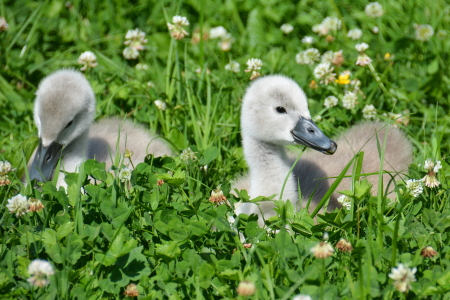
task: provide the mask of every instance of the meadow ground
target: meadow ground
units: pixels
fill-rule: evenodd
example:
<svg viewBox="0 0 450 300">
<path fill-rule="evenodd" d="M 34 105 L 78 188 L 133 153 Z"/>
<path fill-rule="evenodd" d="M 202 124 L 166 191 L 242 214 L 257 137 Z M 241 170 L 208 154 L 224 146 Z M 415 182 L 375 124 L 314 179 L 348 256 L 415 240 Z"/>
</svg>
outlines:
<svg viewBox="0 0 450 300">
<path fill-rule="evenodd" d="M 0 124 L 1 132 L 0 177 L 0 293 L 4 299 L 121 299 L 127 297 L 149 299 L 450 299 L 449 109 L 450 6 L 446 0 L 386 1 L 277 1 L 273 0 L 107 1 L 50 1 L 0 0 Z M 247 171 L 240 140 L 239 119 L 241 100 L 250 80 L 265 74 L 282 74 L 292 77 L 305 89 L 313 119 L 328 136 L 334 136 L 361 120 L 373 119 L 391 122 L 403 130 L 414 146 L 414 161 L 404 182 L 397 182 L 394 199 L 374 195 L 354 171 L 352 191 L 347 192 L 346 207 L 312 217 L 305 209 L 295 211 L 290 203 L 277 202 L 279 216 L 266 221 L 267 228 L 260 228 L 254 216 L 241 215 L 234 224 L 227 221 L 233 209 L 215 202 L 210 193 L 219 188 L 230 203 L 250 200 L 244 191 L 235 196 L 230 193 L 231 181 Z M 22 183 L 27 161 L 37 143 L 37 131 L 33 121 L 33 97 L 40 79 L 60 68 L 82 69 L 97 95 L 97 118 L 121 115 L 154 130 L 166 138 L 180 155 L 172 158 L 148 158 L 145 163 L 138 164 L 129 178 L 120 175 L 120 171 L 131 164 L 127 157 L 110 172 L 99 162 L 87 161 L 77 174 L 67 174 L 67 193 L 49 181 L 37 189 Z M 245 235 L 245 244 L 240 241 L 237 230 Z M 358 170 L 358 159 L 352 168 Z"/>
</svg>

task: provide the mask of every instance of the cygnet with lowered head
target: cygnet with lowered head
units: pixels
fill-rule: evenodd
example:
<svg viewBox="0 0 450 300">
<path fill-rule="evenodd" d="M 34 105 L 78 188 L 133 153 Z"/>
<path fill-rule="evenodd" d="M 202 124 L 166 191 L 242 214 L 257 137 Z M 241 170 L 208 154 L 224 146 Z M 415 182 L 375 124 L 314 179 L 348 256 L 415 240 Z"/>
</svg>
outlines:
<svg viewBox="0 0 450 300">
<path fill-rule="evenodd" d="M 87 159 L 96 159 L 102 162 L 106 162 L 108 169 L 112 164 L 112 159 L 116 154 L 116 146 L 119 140 L 118 149 L 122 154 L 128 149 L 133 152 L 132 159 L 134 163 L 142 162 L 147 154 L 154 154 L 155 156 L 172 155 L 172 150 L 165 140 L 157 136 L 152 135 L 141 128 L 134 125 L 129 121 L 123 121 L 118 118 L 104 119 L 92 124 L 95 116 L 95 95 L 88 81 L 80 72 L 73 70 L 60 70 L 49 75 L 42 80 L 37 90 L 34 108 L 34 120 L 38 129 L 39 143 L 30 167 L 30 178 L 40 181 L 49 180 L 53 177 L 58 161 L 61 160 L 60 169 L 69 172 L 75 172 L 80 164 Z M 57 186 L 66 186 L 64 179 L 64 172 L 59 172 Z"/>
<path fill-rule="evenodd" d="M 282 200 L 291 200 L 298 208 L 299 192 L 297 187 L 300 186 L 301 194 L 304 208 L 308 199 L 312 200 L 312 207 L 316 206 L 328 190 L 334 179 L 329 177 L 338 176 L 357 152 L 361 150 L 365 152 L 362 173 L 379 172 L 380 160 L 377 145 L 377 138 L 382 146 L 387 133 L 383 170 L 392 171 L 394 176 L 407 169 L 412 160 L 411 144 L 397 128 L 378 122 L 367 122 L 356 125 L 334 141 L 328 138 L 312 121 L 304 92 L 292 79 L 279 75 L 272 75 L 257 79 L 249 86 L 243 99 L 241 114 L 241 130 L 245 158 L 249 167 L 249 173 L 247 177 L 237 181 L 233 187 L 239 189 L 248 189 L 250 197 L 278 195 L 275 199 L 280 199 L 283 183 L 287 180 L 282 196 Z M 263 213 L 266 218 L 274 215 L 272 202 L 261 202 L 259 208 L 253 203 L 237 204 L 236 213 Z M 286 151 L 285 146 L 298 144 L 313 149 L 305 151 L 289 176 L 289 172 L 298 155 Z M 336 191 L 351 189 L 351 179 L 344 179 Z M 334 192 L 329 203 L 329 208 L 339 207 L 339 203 L 335 200 L 340 195 Z M 367 177 L 377 191 L 378 175 Z M 390 180 L 389 174 L 384 174 L 384 184 Z"/>
</svg>

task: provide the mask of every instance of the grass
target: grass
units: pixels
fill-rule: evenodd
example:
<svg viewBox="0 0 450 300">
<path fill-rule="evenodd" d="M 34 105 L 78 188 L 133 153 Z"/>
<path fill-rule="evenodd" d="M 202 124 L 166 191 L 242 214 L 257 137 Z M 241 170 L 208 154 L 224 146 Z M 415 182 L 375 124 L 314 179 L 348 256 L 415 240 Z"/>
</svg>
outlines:
<svg viewBox="0 0 450 300">
<path fill-rule="evenodd" d="M 380 1 L 384 10 L 383 17 L 371 18 L 364 12 L 367 1 L 160 1 L 29 1 L 0 1 L 0 13 L 10 25 L 6 31 L 0 31 L 0 58 L 1 160 L 8 160 L 15 170 L 6 174 L 11 183 L 0 187 L 0 292 L 5 299 L 120 299 L 130 283 L 136 284 L 140 299 L 245 299 L 236 290 L 242 280 L 254 283 L 256 290 L 248 299 L 292 299 L 299 294 L 308 295 L 313 299 L 450 299 L 450 281 L 449 132 L 449 55 L 450 45 L 448 5 L 445 1 Z M 358 171 L 361 156 L 357 156 L 349 166 L 353 171 L 353 190 L 347 193 L 351 200 L 351 210 L 341 209 L 322 214 L 317 210 L 311 215 L 304 209 L 296 212 L 290 202 L 276 202 L 279 216 L 266 221 L 267 228 L 260 228 L 254 215 L 240 215 L 231 225 L 227 218 L 234 213 L 228 205 L 216 205 L 207 200 L 218 185 L 232 205 L 239 200 L 250 201 L 245 190 L 235 196 L 230 193 L 232 180 L 246 172 L 239 132 L 240 103 L 251 75 L 243 71 L 249 58 L 260 58 L 263 64 L 260 74 L 280 73 L 294 78 L 308 95 L 311 114 L 325 133 L 332 137 L 364 118 L 362 111 L 366 105 L 373 104 L 380 120 L 396 119 L 414 146 L 414 161 L 409 170 L 410 179 L 421 179 L 426 175 L 425 160 L 441 161 L 442 167 L 437 174 L 440 185 L 434 188 L 425 187 L 418 197 L 410 196 L 403 181 L 396 184 L 396 202 L 382 195 L 373 196 Z M 93 51 L 99 65 L 84 71 L 97 96 L 97 117 L 118 116 L 130 118 L 165 136 L 179 153 L 189 147 L 195 152 L 195 159 L 148 157 L 145 163 L 136 164 L 129 183 L 121 182 L 118 177 L 121 164 L 110 174 L 101 163 L 90 161 L 81 166 L 79 174 L 67 174 L 68 190 L 57 190 L 53 182 L 44 183 L 39 190 L 21 182 L 28 159 L 37 142 L 32 113 L 34 94 L 38 84 L 45 75 L 62 68 L 80 68 L 77 59 L 83 51 Z M 345 60 L 334 72 L 351 71 L 350 79 L 361 81 L 358 102 L 352 109 L 343 108 L 342 99 L 349 85 L 322 84 L 313 75 L 318 62 L 308 65 L 296 64 L 297 53 L 313 47 L 321 52 L 342 50 Z M 55 271 L 46 287 L 34 287 L 28 283 L 30 262 L 38 258 L 49 261 Z M 7 210 L 8 199 L 19 194 L 42 201 L 45 209 L 18 217 Z M 143 30 L 148 40 L 137 59 L 127 60 L 123 55 L 126 31 L 136 28 Z M 324 259 L 315 258 L 310 252 L 322 239 L 325 231 L 329 236 L 328 242 L 334 246 L 344 237 L 354 246 L 351 252 L 338 251 Z M 409 292 L 399 292 L 388 275 L 400 263 L 417 270 Z M 224 26 L 234 39 L 230 51 L 221 51 L 218 39 L 199 38 L 215 26 Z M 186 16 L 191 24 L 185 28 L 190 34 L 179 41 L 171 37 L 166 25 L 176 15 Z M 328 15 L 341 19 L 341 28 L 321 37 L 311 30 Z M 355 45 L 363 41 L 370 46 L 365 52 L 373 61 L 368 66 L 357 66 Z M 435 34 L 425 41 L 416 40 L 415 24 L 430 24 Z M 339 99 L 339 105 L 329 108 L 324 107 L 324 99 L 332 94 Z M 432 258 L 421 257 L 421 250 L 430 244 L 438 253 Z M 346 36 L 349 29 L 362 29 L 362 39 L 354 40 Z M 231 60 L 240 63 L 240 71 L 236 73 L 224 69 Z M 294 25 L 293 32 L 286 34 L 279 29 L 284 22 Z M 158 99 L 166 102 L 167 110 L 159 110 L 153 103 Z M 305 36 L 312 36 L 315 42 L 310 46 L 300 41 Z M 237 230 L 246 237 L 246 245 L 240 241 Z M 156 185 L 161 178 L 166 184 Z"/>
</svg>

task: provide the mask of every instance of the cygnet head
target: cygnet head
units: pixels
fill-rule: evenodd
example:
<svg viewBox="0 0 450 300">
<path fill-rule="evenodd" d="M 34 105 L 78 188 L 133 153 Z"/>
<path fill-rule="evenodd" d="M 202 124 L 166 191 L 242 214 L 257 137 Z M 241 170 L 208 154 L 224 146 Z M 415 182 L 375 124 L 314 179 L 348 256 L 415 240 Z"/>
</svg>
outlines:
<svg viewBox="0 0 450 300">
<path fill-rule="evenodd" d="M 337 150 L 337 145 L 322 132 L 311 119 L 306 97 L 303 91 L 296 82 L 289 78 L 279 75 L 272 75 L 260 78 L 254 81 L 248 88 L 244 97 L 241 118 L 242 133 L 244 140 L 249 137 L 259 142 L 278 145 L 300 144 L 319 151 L 326 154 L 332 154 Z"/>
<path fill-rule="evenodd" d="M 89 128 L 93 121 L 95 113 L 95 95 L 88 81 L 80 72 L 72 70 L 61 70 L 51 74 L 43 79 L 39 85 L 36 95 L 34 110 L 34 119 L 37 127 L 40 140 L 39 144 L 30 172 L 31 178 L 42 180 L 44 177 L 47 181 L 52 177 L 53 171 L 65 148 L 76 139 L 83 135 L 87 135 Z"/>
</svg>

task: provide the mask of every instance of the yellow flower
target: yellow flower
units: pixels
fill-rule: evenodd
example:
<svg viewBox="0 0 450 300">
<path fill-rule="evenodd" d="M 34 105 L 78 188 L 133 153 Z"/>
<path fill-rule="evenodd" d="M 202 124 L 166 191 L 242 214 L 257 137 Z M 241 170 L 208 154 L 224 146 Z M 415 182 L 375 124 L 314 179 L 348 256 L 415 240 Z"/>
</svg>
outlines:
<svg viewBox="0 0 450 300">
<path fill-rule="evenodd" d="M 350 78 L 349 80 L 350 75 L 348 74 L 342 74 L 344 75 L 339 75 L 338 79 L 335 80 L 336 83 L 343 85 L 349 84 L 350 82 Z"/>
<path fill-rule="evenodd" d="M 384 60 L 389 61 L 392 59 L 392 55 L 389 53 L 385 53 L 384 58 Z"/>
</svg>

